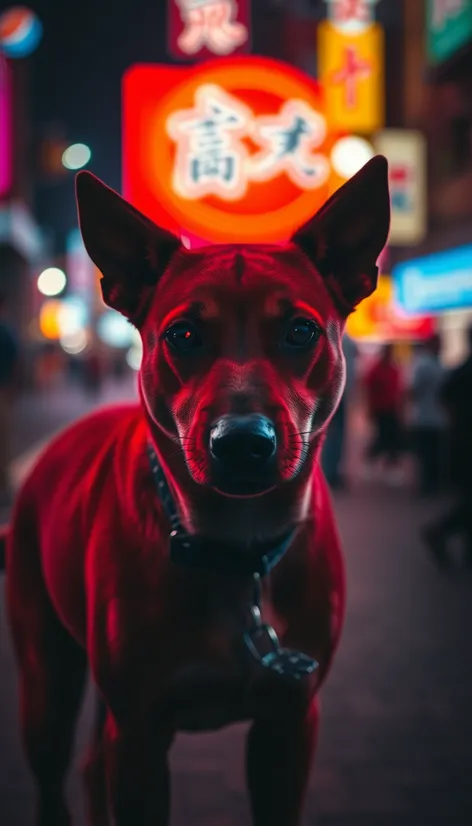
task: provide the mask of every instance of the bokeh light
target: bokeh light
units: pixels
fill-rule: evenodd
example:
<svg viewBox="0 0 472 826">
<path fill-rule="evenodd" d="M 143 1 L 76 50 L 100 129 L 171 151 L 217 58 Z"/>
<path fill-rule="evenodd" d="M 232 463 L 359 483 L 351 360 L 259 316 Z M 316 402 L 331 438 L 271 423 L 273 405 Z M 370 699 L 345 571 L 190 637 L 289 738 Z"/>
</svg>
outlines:
<svg viewBox="0 0 472 826">
<path fill-rule="evenodd" d="M 60 335 L 59 316 L 61 304 L 60 300 L 48 300 L 42 306 L 39 315 L 39 327 L 42 334 L 45 338 L 52 340 L 57 340 Z"/>
<path fill-rule="evenodd" d="M 0 50 L 9 58 L 24 58 L 31 54 L 37 47 L 42 37 L 43 27 L 35 13 L 29 8 L 21 6 L 14 6 L 3 12 L 0 16 Z"/>
<path fill-rule="evenodd" d="M 65 299 L 60 302 L 59 315 L 58 321 L 60 333 L 62 337 L 73 335 L 78 333 L 85 328 L 88 322 L 88 310 L 85 302 L 77 297 Z"/>
<path fill-rule="evenodd" d="M 113 310 L 108 310 L 101 315 L 97 323 L 97 334 L 101 341 L 110 346 L 118 348 L 127 347 L 131 346 L 136 339 L 133 334 L 134 330 L 126 319 L 120 314 Z"/>
<path fill-rule="evenodd" d="M 91 149 L 86 145 L 79 142 L 68 147 L 64 152 L 62 156 L 62 163 L 65 168 L 71 170 L 77 170 L 82 168 L 88 164 L 91 158 Z"/>
<path fill-rule="evenodd" d="M 86 329 L 80 329 L 73 333 L 60 336 L 60 345 L 65 352 L 72 355 L 76 355 L 82 352 L 87 348 L 88 342 L 88 335 Z"/>
<path fill-rule="evenodd" d="M 45 301 L 41 308 L 39 315 L 39 325 L 41 333 L 46 339 L 56 340 L 76 335 L 86 328 L 88 321 L 88 310 L 86 305 L 80 298 L 69 298 L 62 300 L 52 299 Z"/>
<path fill-rule="evenodd" d="M 142 358 L 143 351 L 141 342 L 136 342 L 128 351 L 126 355 L 126 359 L 128 366 L 137 371 L 140 369 Z"/>
<path fill-rule="evenodd" d="M 46 296 L 55 296 L 61 293 L 65 288 L 67 281 L 65 273 L 60 269 L 56 267 L 49 267 L 40 274 L 38 278 L 37 285 L 39 292 Z"/>
<path fill-rule="evenodd" d="M 331 151 L 331 163 L 336 173 L 341 177 L 348 179 L 354 175 L 375 155 L 375 151 L 372 145 L 366 139 L 354 135 L 341 138 L 335 143 Z"/>
</svg>

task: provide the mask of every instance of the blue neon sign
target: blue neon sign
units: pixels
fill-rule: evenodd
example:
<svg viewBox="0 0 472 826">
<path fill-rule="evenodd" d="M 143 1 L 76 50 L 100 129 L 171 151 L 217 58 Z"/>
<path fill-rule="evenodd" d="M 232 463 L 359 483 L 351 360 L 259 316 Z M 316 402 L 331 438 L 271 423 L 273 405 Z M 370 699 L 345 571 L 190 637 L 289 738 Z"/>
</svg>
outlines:
<svg viewBox="0 0 472 826">
<path fill-rule="evenodd" d="M 446 310 L 472 308 L 472 245 L 467 245 L 398 264 L 392 268 L 392 276 L 394 287 L 394 300 L 407 314 L 411 315 L 439 313 Z"/>
</svg>

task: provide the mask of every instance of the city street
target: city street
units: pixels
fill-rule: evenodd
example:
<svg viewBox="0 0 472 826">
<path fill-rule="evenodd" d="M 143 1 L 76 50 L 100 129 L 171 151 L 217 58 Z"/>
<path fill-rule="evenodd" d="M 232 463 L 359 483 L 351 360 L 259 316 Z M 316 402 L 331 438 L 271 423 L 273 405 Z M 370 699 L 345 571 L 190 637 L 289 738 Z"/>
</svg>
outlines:
<svg viewBox="0 0 472 826">
<path fill-rule="evenodd" d="M 349 607 L 342 644 L 332 672 L 322 694 L 321 737 L 307 803 L 304 826 L 468 826 L 472 821 L 472 648 L 469 635 L 472 624 L 472 573 L 459 571 L 444 576 L 432 565 L 418 539 L 418 528 L 438 507 L 418 503 L 410 490 L 359 485 L 335 498 L 348 569 Z M 216 734 L 179 736 L 172 753 L 173 812 L 171 826 L 250 826 L 244 783 L 244 726 L 236 726 Z M 33 788 L 18 741 L 16 690 L 13 659 L 3 612 L 0 616 L 0 826 L 28 826 L 32 825 Z M 82 414 L 89 406 L 75 390 L 34 403 L 34 417 L 28 415 L 28 400 L 19 407 L 14 442 L 13 475 L 18 482 L 34 455 L 38 444 L 68 420 Z M 70 796 L 78 826 L 83 826 L 80 783 L 75 768 L 70 781 Z M 78 731 L 77 760 L 86 745 L 91 718 L 90 695 Z M 134 393 L 132 386 L 108 386 L 101 402 Z M 3 607 L 3 580 L 0 601 Z"/>
<path fill-rule="evenodd" d="M 452 565 L 440 565 L 442 537 L 461 525 L 468 535 L 472 438 L 472 0 L 128 0 L 114 1 L 112 16 L 59 0 L 38 0 L 31 6 L 2 4 L 0 19 L 0 535 L 0 826 L 35 826 L 35 809 L 57 810 L 57 776 L 42 781 L 40 808 L 20 740 L 18 679 L 5 606 L 7 588 L 16 590 L 14 564 L 5 572 L 5 538 L 16 494 L 51 438 L 98 407 L 138 400 L 138 369 L 173 402 L 172 416 L 199 425 L 182 436 L 188 452 L 208 430 L 215 474 L 237 491 L 250 465 L 250 489 L 282 462 L 287 469 L 302 451 L 309 413 L 322 427 L 342 377 L 335 349 L 342 346 L 346 364 L 344 398 L 324 458 L 346 562 L 348 606 L 341 642 L 322 692 L 319 739 L 301 824 L 272 822 L 285 816 L 276 794 L 263 813 L 264 826 L 472 826 L 472 563 L 458 539 L 450 546 Z M 178 734 L 171 750 L 172 801 L 170 826 L 253 826 L 246 787 L 245 755 L 248 723 L 209 734 Z M 69 433 L 64 456 L 40 482 L 54 512 L 47 525 L 68 561 L 70 537 L 61 540 L 60 523 L 73 525 L 77 501 L 88 519 L 96 501 L 110 503 L 108 470 L 126 487 L 139 463 L 111 461 L 90 487 L 91 508 L 71 464 L 69 485 L 63 475 L 77 448 Z M 145 628 L 152 611 L 145 599 L 143 580 L 131 564 L 116 586 L 106 559 L 98 574 L 106 583 L 106 635 L 121 647 L 121 579 L 142 605 L 125 603 L 133 620 L 165 661 L 165 644 Z M 90 679 L 81 712 L 67 790 L 72 826 L 86 826 L 81 767 L 95 724 L 97 692 Z M 193 621 L 182 610 L 198 593 L 212 613 L 202 585 L 190 571 L 190 590 L 170 599 L 165 635 L 175 644 L 176 632 L 202 665 Z M 275 425 L 258 415 L 228 422 L 213 393 L 231 396 L 234 413 L 244 413 L 252 389 L 274 409 Z M 109 416 L 94 434 L 87 433 L 78 448 L 84 468 L 89 453 L 105 450 Z M 157 492 L 139 498 L 140 517 L 149 524 L 153 500 L 166 488 L 143 449 L 144 473 L 154 471 Z M 55 747 L 54 732 L 44 750 L 33 733 L 27 740 L 37 773 Z M 285 405 L 294 406 L 298 434 L 290 434 L 290 451 L 280 451 Z M 27 543 L 42 503 L 28 508 L 28 489 L 18 509 Z M 62 697 L 44 703 L 36 689 L 31 708 L 32 729 L 53 703 L 60 719 Z M 321 586 L 310 590 L 314 617 L 323 617 L 322 583 L 336 574 L 318 565 Z M 281 739 L 272 751 L 287 772 L 300 760 Z M 69 682 L 77 677 L 57 638 L 49 644 Z M 21 571 L 26 616 L 34 615 L 28 564 Z M 47 575 L 76 588 L 81 572 L 64 577 L 59 559 Z M 28 626 L 28 664 L 39 662 L 33 639 L 45 625 Z M 298 591 L 280 566 L 286 605 Z M 167 581 L 153 588 L 154 604 L 162 608 Z M 98 516 L 89 529 L 94 541 L 107 531 Z M 148 723 L 144 696 L 131 709 Z M 242 525 L 256 537 L 251 504 Z M 208 518 L 224 521 L 222 498 Z M 281 623 L 263 604 L 262 622 Z M 124 493 L 113 513 L 129 513 Z M 218 618 L 214 644 L 227 632 Z M 133 664 L 129 683 L 143 686 Z M 126 776 L 132 780 L 142 766 L 137 760 Z M 144 825 L 133 804 L 132 826 Z M 116 547 L 107 535 L 99 547 Z M 238 520 L 226 520 L 236 536 Z M 130 516 L 122 535 L 135 528 Z M 290 506 L 288 485 L 281 505 Z M 87 618 L 94 599 L 87 593 Z M 139 662 L 139 645 L 129 644 Z"/>
</svg>

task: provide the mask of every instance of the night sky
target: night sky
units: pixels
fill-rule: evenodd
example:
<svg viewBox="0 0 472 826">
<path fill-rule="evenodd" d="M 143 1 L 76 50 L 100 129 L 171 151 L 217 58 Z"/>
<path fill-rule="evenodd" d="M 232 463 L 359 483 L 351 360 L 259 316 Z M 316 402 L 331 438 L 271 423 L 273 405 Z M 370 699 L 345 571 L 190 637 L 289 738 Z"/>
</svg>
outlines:
<svg viewBox="0 0 472 826">
<path fill-rule="evenodd" d="M 83 0 L 79 3 L 56 0 L 42 0 L 31 5 L 43 22 L 44 37 L 33 59 L 32 102 L 36 125 L 56 121 L 65 123 L 68 138 L 90 144 L 93 152 L 92 170 L 116 187 L 120 186 L 120 91 L 121 77 L 126 68 L 137 62 L 157 62 L 165 60 L 165 0 Z"/>
</svg>

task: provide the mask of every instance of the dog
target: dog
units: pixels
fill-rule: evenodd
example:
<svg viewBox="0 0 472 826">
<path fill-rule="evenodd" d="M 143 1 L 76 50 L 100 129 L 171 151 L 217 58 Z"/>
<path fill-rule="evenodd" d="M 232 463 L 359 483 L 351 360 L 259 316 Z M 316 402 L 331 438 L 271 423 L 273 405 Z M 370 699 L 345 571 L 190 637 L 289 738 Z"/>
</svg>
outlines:
<svg viewBox="0 0 472 826">
<path fill-rule="evenodd" d="M 6 539 L 6 602 L 19 672 L 21 733 L 26 756 L 37 786 L 37 826 L 64 826 L 71 822 L 63 790 L 88 668 L 97 688 L 97 715 L 93 739 L 84 767 L 88 824 L 106 826 L 111 816 L 116 826 L 167 826 L 170 818 L 168 752 L 177 731 L 215 730 L 238 721 L 250 721 L 247 748 L 247 782 L 254 826 L 299 826 L 318 730 L 318 692 L 328 673 L 340 636 L 346 607 L 343 558 L 327 486 L 317 463 L 324 434 L 342 394 L 345 371 L 341 345 L 346 318 L 377 287 L 377 259 L 387 240 L 390 216 L 387 160 L 377 155 L 327 201 L 323 208 L 284 245 L 210 245 L 193 251 L 185 249 L 178 238 L 158 227 L 90 173 L 80 172 L 76 184 L 79 219 L 85 247 L 101 273 L 104 303 L 123 314 L 141 333 L 143 353 L 139 379 L 140 403 L 101 409 L 68 427 L 49 444 L 18 493 Z"/>
</svg>

